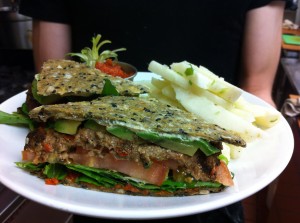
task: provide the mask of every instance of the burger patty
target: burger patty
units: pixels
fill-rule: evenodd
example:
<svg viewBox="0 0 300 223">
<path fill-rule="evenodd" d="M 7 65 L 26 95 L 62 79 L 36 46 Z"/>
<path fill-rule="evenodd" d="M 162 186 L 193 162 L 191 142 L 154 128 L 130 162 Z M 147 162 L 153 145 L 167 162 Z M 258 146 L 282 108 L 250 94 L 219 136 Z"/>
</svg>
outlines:
<svg viewBox="0 0 300 223">
<path fill-rule="evenodd" d="M 47 162 L 51 163 L 78 164 L 95 167 L 93 163 L 88 163 L 84 162 L 83 157 L 103 158 L 110 156 L 117 160 L 129 160 L 134 162 L 141 163 L 146 167 L 152 166 L 154 162 L 166 162 L 169 169 L 175 171 L 182 170 L 186 174 L 190 175 L 197 180 L 208 181 L 212 181 L 216 178 L 212 173 L 213 168 L 221 163 L 217 157 L 218 154 L 207 157 L 199 150 L 194 156 L 189 156 L 158 146 L 137 138 L 132 141 L 124 140 L 116 137 L 107 132 L 105 129 L 96 131 L 84 128 L 79 129 L 76 135 L 72 136 L 56 132 L 53 129 L 40 127 L 28 134 L 25 146 L 23 153 L 31 153 L 30 161 L 36 164 Z M 221 143 L 215 143 L 214 146 L 221 148 Z"/>
</svg>

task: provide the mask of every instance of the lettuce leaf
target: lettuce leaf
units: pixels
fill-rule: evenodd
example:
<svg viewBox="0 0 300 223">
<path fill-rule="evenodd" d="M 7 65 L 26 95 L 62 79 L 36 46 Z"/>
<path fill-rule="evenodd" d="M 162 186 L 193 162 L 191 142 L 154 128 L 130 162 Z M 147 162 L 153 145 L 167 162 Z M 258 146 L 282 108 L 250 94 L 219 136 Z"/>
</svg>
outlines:
<svg viewBox="0 0 300 223">
<path fill-rule="evenodd" d="M 34 121 L 29 118 L 28 116 L 15 112 L 11 113 L 7 113 L 3 111 L 0 111 L 0 124 L 4 124 L 16 126 L 23 125 L 30 128 L 31 129 L 35 128 L 34 127 Z"/>
<path fill-rule="evenodd" d="M 90 183 L 97 186 L 103 186 L 109 188 L 116 186 L 117 184 L 122 185 L 130 184 L 138 189 L 156 191 L 160 191 L 162 190 L 172 192 L 182 189 L 201 188 L 218 188 L 222 187 L 222 184 L 215 182 L 193 181 L 189 183 L 185 182 L 177 182 L 169 178 L 165 180 L 161 186 L 150 184 L 144 181 L 133 178 L 121 173 L 115 171 L 103 169 L 89 167 L 81 165 L 77 165 L 69 164 L 65 165 L 61 164 L 50 164 L 46 163 L 37 165 L 30 163 L 17 162 L 16 165 L 21 168 L 30 172 L 42 171 L 46 178 L 56 178 L 59 180 L 63 180 L 67 175 L 68 169 L 80 174 L 76 179 L 77 183 L 83 182 Z"/>
</svg>

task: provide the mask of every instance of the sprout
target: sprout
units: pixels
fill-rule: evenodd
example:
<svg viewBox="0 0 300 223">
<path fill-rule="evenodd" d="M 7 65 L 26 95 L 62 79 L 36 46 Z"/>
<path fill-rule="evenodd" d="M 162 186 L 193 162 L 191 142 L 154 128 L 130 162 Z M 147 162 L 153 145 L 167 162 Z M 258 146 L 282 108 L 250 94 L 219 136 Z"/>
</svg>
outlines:
<svg viewBox="0 0 300 223">
<path fill-rule="evenodd" d="M 100 53 L 99 52 L 100 48 L 105 44 L 110 43 L 112 42 L 108 40 L 101 41 L 100 43 L 101 36 L 99 33 L 97 36 L 92 38 L 92 48 L 86 47 L 81 50 L 81 53 L 69 53 L 66 55 L 73 56 L 71 57 L 76 56 L 80 58 L 82 62 L 84 62 L 87 66 L 91 67 L 95 67 L 96 62 L 104 62 L 106 59 L 111 58 L 117 59 L 118 55 L 117 56 L 117 52 L 126 50 L 126 48 L 121 48 L 113 50 L 106 50 Z"/>
</svg>

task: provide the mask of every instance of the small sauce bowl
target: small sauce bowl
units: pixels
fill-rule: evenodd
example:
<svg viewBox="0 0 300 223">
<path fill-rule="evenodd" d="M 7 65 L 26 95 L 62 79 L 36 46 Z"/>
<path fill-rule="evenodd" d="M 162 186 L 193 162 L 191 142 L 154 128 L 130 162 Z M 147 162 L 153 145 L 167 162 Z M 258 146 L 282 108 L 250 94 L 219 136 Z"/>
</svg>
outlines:
<svg viewBox="0 0 300 223">
<path fill-rule="evenodd" d="M 118 61 L 114 61 L 110 59 L 105 60 L 107 61 L 101 62 L 96 62 L 95 67 L 97 69 L 107 74 L 111 75 L 115 77 L 120 77 L 129 80 L 133 80 L 137 73 L 137 69 L 132 65 L 124 62 Z"/>
<path fill-rule="evenodd" d="M 132 65 L 124 62 L 118 61 L 114 62 L 119 65 L 120 65 L 120 66 L 125 73 L 130 74 L 130 76 L 124 79 L 130 80 L 133 80 L 134 78 L 137 74 L 137 69 Z"/>
</svg>

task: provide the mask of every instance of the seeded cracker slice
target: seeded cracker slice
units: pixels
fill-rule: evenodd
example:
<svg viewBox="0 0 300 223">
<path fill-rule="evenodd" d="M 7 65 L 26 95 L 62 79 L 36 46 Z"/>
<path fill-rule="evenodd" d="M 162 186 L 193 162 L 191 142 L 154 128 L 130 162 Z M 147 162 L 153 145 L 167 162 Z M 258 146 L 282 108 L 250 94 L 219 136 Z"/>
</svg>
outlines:
<svg viewBox="0 0 300 223">
<path fill-rule="evenodd" d="M 31 118 L 40 121 L 45 122 L 49 119 L 66 119 L 82 121 L 88 119 L 93 119 L 101 125 L 109 126 L 114 125 L 122 126 L 135 131 L 149 131 L 158 132 L 164 134 L 184 135 L 192 139 L 194 137 L 200 137 L 210 141 L 225 142 L 239 146 L 245 146 L 245 142 L 238 136 L 216 125 L 207 123 L 198 117 L 192 114 L 158 101 L 157 99 L 151 98 L 128 97 L 122 96 L 105 96 L 89 102 L 70 102 L 66 104 L 45 105 L 34 109 L 29 114 Z"/>
<path fill-rule="evenodd" d="M 129 96 L 138 96 L 136 95 L 147 93 L 148 89 L 144 86 L 135 83 L 131 81 L 105 74 L 96 69 L 88 67 L 84 64 L 69 60 L 47 60 L 43 65 L 42 70 L 40 74 L 38 74 L 37 89 L 37 93 L 42 96 L 49 96 L 54 94 L 62 97 L 71 96 L 81 96 L 86 97 L 94 95 L 101 95 L 105 81 L 105 79 L 109 79 L 116 88 L 120 95 Z"/>
</svg>

